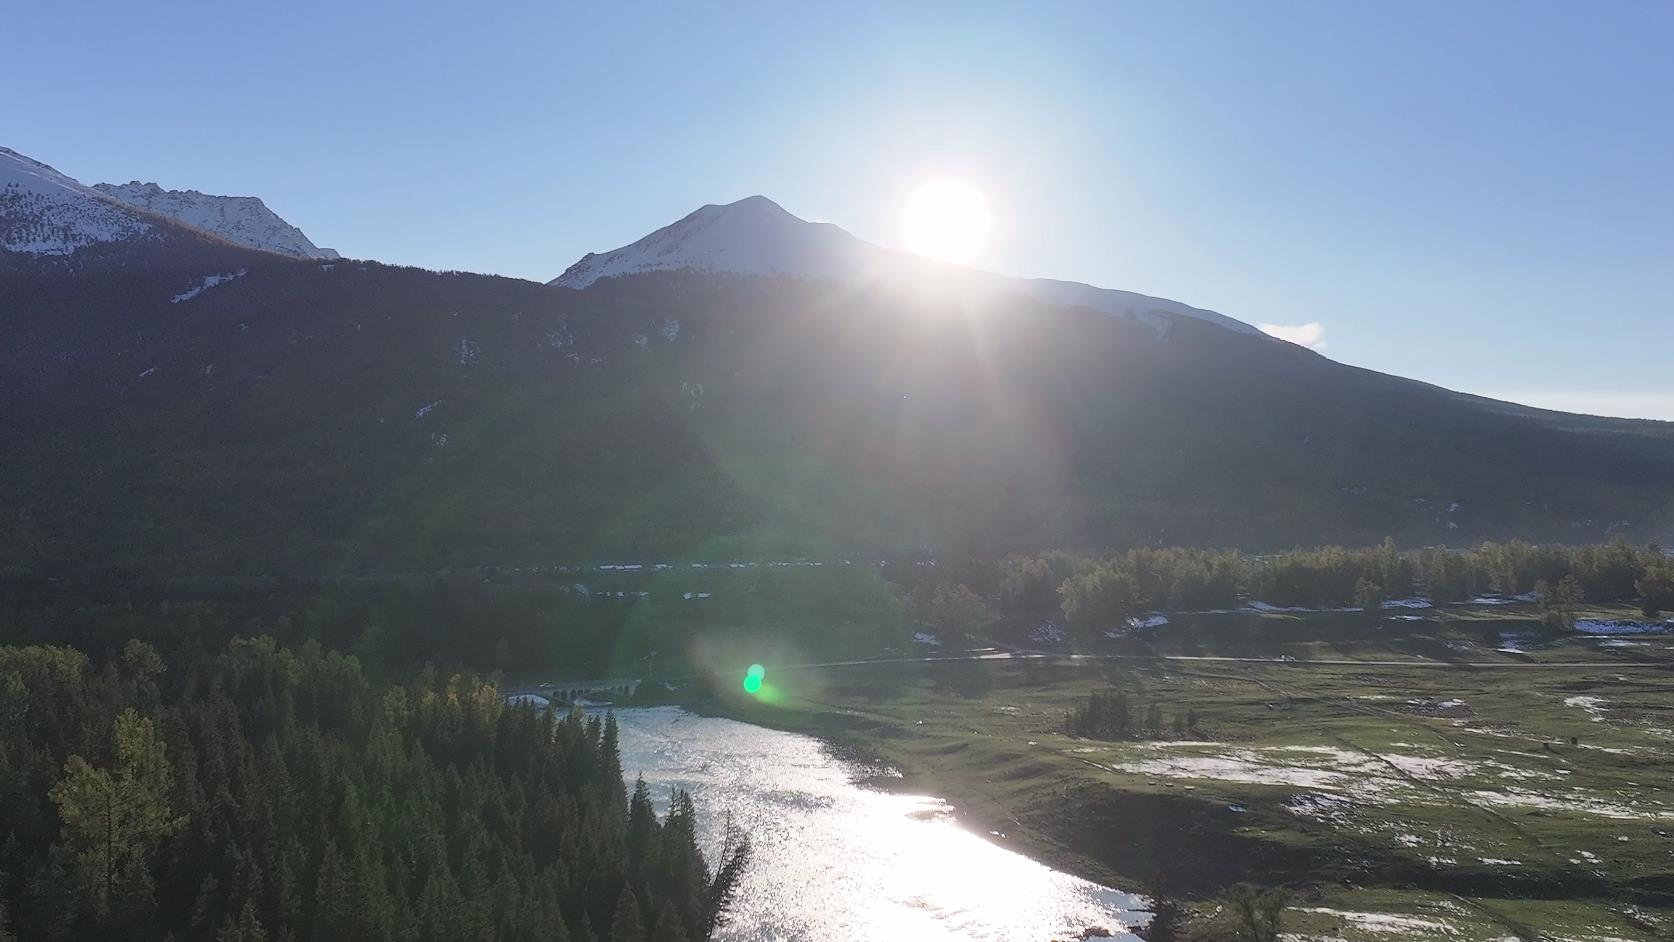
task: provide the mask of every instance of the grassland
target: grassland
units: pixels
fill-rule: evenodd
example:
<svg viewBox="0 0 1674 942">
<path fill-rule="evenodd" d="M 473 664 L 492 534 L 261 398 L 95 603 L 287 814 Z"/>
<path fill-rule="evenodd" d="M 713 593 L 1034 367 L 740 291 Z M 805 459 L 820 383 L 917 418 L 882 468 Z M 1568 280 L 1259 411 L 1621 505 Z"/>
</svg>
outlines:
<svg viewBox="0 0 1674 942">
<path fill-rule="evenodd" d="M 1529 612 L 1513 606 L 1384 614 L 1177 615 L 1168 626 L 1079 646 L 1050 646 L 1056 656 L 772 671 L 772 702 L 723 693 L 706 705 L 755 722 L 814 733 L 902 772 L 897 787 L 933 792 L 955 801 L 972 826 L 1061 867 L 1120 886 L 1207 900 L 1221 887 L 1240 880 L 1291 886 L 1297 893 L 1286 926 L 1306 939 L 1665 939 L 1674 923 L 1674 637 L 1585 638 L 1539 629 Z M 1114 743 L 1069 737 L 1062 719 L 1094 689 L 1121 688 L 1141 711 L 1155 703 L 1163 713 L 1163 737 Z M 998 640 L 1038 649 L 1021 622 L 997 627 Z M 1626 609 L 1586 612 L 1604 618 L 1632 617 Z M 1253 660 L 1179 660 L 1175 657 L 1227 657 Z"/>
</svg>

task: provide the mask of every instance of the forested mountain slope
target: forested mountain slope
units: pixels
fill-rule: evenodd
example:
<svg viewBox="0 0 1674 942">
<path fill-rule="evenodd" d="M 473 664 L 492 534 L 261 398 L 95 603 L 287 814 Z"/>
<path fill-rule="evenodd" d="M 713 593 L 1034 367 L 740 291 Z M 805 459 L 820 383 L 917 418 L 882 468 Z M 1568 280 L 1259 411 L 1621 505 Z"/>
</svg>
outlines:
<svg viewBox="0 0 1674 942">
<path fill-rule="evenodd" d="M 5 567 L 43 571 L 105 566 L 173 573 L 330 572 L 658 557 L 993 550 L 1060 545 L 1216 544 L 1258 549 L 1327 542 L 1461 543 L 1492 537 L 1585 541 L 1614 532 L 1645 540 L 1674 532 L 1674 435 L 1667 424 L 1586 418 L 1528 410 L 1338 364 L 1298 347 L 1182 316 L 1171 327 L 1002 292 L 884 280 L 862 284 L 679 271 L 604 278 L 583 290 L 366 263 L 295 261 L 202 241 L 167 264 L 21 268 L 0 279 L 0 381 L 8 406 L 0 416 L 0 538 Z"/>
</svg>

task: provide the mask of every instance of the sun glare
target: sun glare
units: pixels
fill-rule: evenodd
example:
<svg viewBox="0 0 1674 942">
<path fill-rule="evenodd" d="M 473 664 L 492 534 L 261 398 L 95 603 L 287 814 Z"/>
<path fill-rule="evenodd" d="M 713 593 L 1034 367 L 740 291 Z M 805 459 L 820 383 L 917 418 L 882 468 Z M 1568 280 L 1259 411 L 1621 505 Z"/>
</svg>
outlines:
<svg viewBox="0 0 1674 942">
<path fill-rule="evenodd" d="M 962 180 L 943 178 L 924 183 L 910 197 L 903 215 L 903 233 L 906 245 L 913 252 L 944 261 L 961 264 L 970 262 L 980 253 L 988 238 L 992 220 L 987 200 L 979 190 Z"/>
</svg>

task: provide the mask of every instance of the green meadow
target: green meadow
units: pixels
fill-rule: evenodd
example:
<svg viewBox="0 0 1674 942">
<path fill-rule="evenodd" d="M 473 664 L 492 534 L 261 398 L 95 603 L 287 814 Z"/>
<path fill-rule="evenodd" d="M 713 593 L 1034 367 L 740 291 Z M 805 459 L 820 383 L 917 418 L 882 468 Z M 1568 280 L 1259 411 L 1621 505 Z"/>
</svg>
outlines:
<svg viewBox="0 0 1674 942">
<path fill-rule="evenodd" d="M 1661 939 L 1674 928 L 1674 660 L 1674 637 L 1652 634 L 1594 638 L 1543 628 L 1525 605 L 1366 613 L 1174 615 L 1168 625 L 1077 646 L 1031 643 L 1027 624 L 994 624 L 986 634 L 918 651 L 949 660 L 770 671 L 771 699 L 727 690 L 698 705 L 750 721 L 817 734 L 860 759 L 893 771 L 877 780 L 886 787 L 931 792 L 953 800 L 969 826 L 1058 866 L 1111 884 L 1188 899 L 1201 911 L 1231 882 L 1250 881 L 1293 889 L 1286 930 L 1308 939 Z M 1096 691 L 1120 693 L 1143 731 L 1115 741 L 1069 736 L 1065 719 Z M 953 660 L 991 644 L 1012 645 L 1044 656 Z M 1582 617 L 1638 618 L 1629 608 L 1593 608 Z"/>
</svg>

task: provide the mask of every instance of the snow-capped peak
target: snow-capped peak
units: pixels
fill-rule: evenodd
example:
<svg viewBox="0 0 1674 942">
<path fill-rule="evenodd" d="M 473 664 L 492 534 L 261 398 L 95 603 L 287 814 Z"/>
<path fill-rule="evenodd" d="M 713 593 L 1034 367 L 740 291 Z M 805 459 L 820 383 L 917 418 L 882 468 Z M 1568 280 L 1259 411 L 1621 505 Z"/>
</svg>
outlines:
<svg viewBox="0 0 1674 942">
<path fill-rule="evenodd" d="M 868 250 L 879 251 L 834 225 L 805 222 L 759 194 L 724 205 L 709 204 L 631 244 L 605 254 L 587 254 L 552 283 L 581 290 L 599 279 L 660 270 L 698 270 L 760 275 L 784 275 L 841 278 L 866 265 Z"/>
<path fill-rule="evenodd" d="M 260 198 L 210 195 L 194 190 L 165 190 L 156 184 L 135 181 L 122 185 L 103 183 L 94 185 L 97 191 L 131 206 L 164 216 L 246 247 L 301 258 L 339 258 L 335 250 L 317 247 L 298 229 L 271 211 Z"/>
<path fill-rule="evenodd" d="M 87 245 L 120 240 L 146 234 L 153 226 L 140 214 L 42 163 L 8 148 L 0 147 L 0 249 L 32 255 L 68 255 Z"/>
<path fill-rule="evenodd" d="M 811 223 L 797 217 L 759 194 L 725 205 L 710 204 L 630 244 L 606 253 L 588 253 L 551 283 L 562 288 L 584 289 L 601 279 L 651 272 L 685 270 L 767 276 L 789 276 L 849 281 L 930 268 L 945 272 L 950 266 L 868 243 L 830 223 Z M 1265 336 L 1255 327 L 1217 313 L 1170 300 L 1072 282 L 1014 277 L 958 268 L 965 280 L 985 282 L 990 289 L 1028 295 L 1054 305 L 1089 308 L 1138 319 L 1164 334 L 1173 318 L 1185 317 L 1203 321 L 1240 333 Z"/>
</svg>

